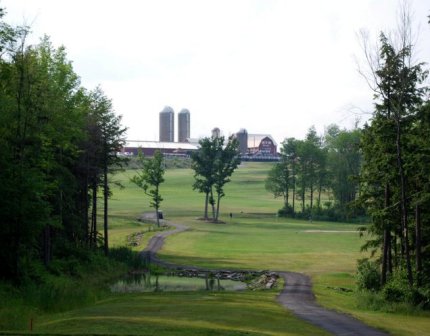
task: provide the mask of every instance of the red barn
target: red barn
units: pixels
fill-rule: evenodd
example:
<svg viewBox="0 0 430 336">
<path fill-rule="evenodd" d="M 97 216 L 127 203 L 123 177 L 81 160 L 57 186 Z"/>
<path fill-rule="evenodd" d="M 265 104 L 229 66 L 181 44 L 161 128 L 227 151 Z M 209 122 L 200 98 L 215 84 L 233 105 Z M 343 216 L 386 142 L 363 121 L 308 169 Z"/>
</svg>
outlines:
<svg viewBox="0 0 430 336">
<path fill-rule="evenodd" d="M 250 155 L 273 156 L 277 155 L 277 144 L 273 138 L 269 135 L 265 134 L 248 134 L 248 152 Z"/>
</svg>

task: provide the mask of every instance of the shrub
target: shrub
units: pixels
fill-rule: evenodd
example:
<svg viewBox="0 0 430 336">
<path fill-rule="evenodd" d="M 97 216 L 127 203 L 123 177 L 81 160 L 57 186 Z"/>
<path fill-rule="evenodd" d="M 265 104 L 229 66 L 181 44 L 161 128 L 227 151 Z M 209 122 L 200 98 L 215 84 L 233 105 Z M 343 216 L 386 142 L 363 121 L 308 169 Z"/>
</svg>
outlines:
<svg viewBox="0 0 430 336">
<path fill-rule="evenodd" d="M 281 217 L 285 217 L 294 216 L 294 212 L 292 206 L 288 205 L 287 205 L 280 209 L 278 211 L 278 216 Z"/>
<path fill-rule="evenodd" d="M 384 299 L 389 302 L 412 302 L 413 295 L 412 290 L 409 285 L 407 279 L 406 272 L 399 270 L 394 273 L 389 280 L 385 285 L 382 291 Z"/>
<path fill-rule="evenodd" d="M 380 290 L 381 285 L 380 282 L 380 275 L 379 268 L 376 262 L 368 260 L 367 258 L 358 260 L 357 273 L 357 285 L 359 289 L 363 289 L 367 290 L 376 291 Z"/>
<path fill-rule="evenodd" d="M 114 248 L 110 249 L 109 253 L 109 257 L 114 260 L 125 264 L 129 267 L 135 269 L 141 269 L 145 267 L 145 260 L 141 254 L 137 252 L 131 250 L 130 248 L 126 247 L 116 247 L 118 248 Z"/>
</svg>

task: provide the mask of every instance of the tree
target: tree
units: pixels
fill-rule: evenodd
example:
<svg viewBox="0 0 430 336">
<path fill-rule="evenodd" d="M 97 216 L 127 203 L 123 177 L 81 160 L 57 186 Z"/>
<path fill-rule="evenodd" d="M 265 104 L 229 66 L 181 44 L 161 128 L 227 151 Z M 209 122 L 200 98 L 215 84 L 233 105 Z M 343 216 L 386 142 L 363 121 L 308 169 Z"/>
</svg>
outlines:
<svg viewBox="0 0 430 336">
<path fill-rule="evenodd" d="M 152 159 L 147 159 L 141 154 L 139 154 L 139 161 L 142 168 L 141 172 L 139 172 L 130 180 L 134 183 L 139 187 L 142 188 L 145 194 L 151 197 L 150 204 L 151 207 L 155 208 L 155 212 L 157 224 L 158 227 L 160 227 L 159 215 L 159 211 L 160 205 L 163 200 L 161 196 L 159 188 L 164 181 L 164 174 L 165 170 L 163 164 L 163 154 L 158 150 L 156 150 Z"/>
<path fill-rule="evenodd" d="M 216 213 L 213 221 L 218 221 L 219 216 L 220 202 L 221 198 L 225 196 L 224 189 L 224 185 L 229 182 L 231 177 L 233 173 L 240 163 L 239 148 L 239 141 L 234 137 L 230 137 L 227 143 L 224 148 L 224 137 L 218 137 L 214 139 L 215 143 L 216 157 L 214 165 L 214 186 L 217 196 L 217 200 Z"/>
<path fill-rule="evenodd" d="M 88 238 L 88 212 L 92 210 L 95 226 L 97 215 L 96 206 L 91 209 L 88 201 L 90 185 L 94 188 L 93 199 L 97 205 L 96 193 L 101 184 L 103 173 L 105 180 L 116 161 L 116 150 L 121 142 L 120 118 L 113 115 L 109 104 L 98 104 L 94 96 L 81 87 L 79 79 L 67 57 L 64 47 L 54 48 L 46 36 L 38 45 L 26 46 L 27 27 L 11 27 L 2 21 L 4 11 L 0 9 L 0 147 L 0 193 L 2 197 L 0 204 L 0 256 L 2 263 L 1 278 L 18 281 L 31 275 L 32 270 L 40 268 L 34 264 L 42 262 L 46 267 L 55 258 L 65 257 L 64 250 L 85 249 Z M 104 113 L 97 113 L 103 105 Z M 105 103 L 110 101 L 104 96 Z"/>
<path fill-rule="evenodd" d="M 236 138 L 230 137 L 226 145 L 224 145 L 225 137 L 212 137 L 199 140 L 200 147 L 196 152 L 192 154 L 192 167 L 195 173 L 194 175 L 195 181 L 193 185 L 193 189 L 205 193 L 205 208 L 204 219 L 208 220 L 208 212 L 207 214 L 208 203 L 212 204 L 212 210 L 213 214 L 212 219 L 217 222 L 219 216 L 220 202 L 221 198 L 225 196 L 224 189 L 224 185 L 229 182 L 231 176 L 240 163 L 239 152 L 239 143 Z M 215 190 L 217 198 L 216 203 L 213 195 Z"/>
<path fill-rule="evenodd" d="M 327 127 L 325 134 L 325 147 L 327 151 L 327 170 L 329 175 L 328 180 L 328 184 L 333 194 L 336 209 L 340 212 L 341 217 L 347 219 L 348 217 L 348 208 L 351 203 L 355 201 L 358 194 L 358 176 L 360 171 L 361 161 L 360 143 L 361 133 L 360 129 L 346 130 L 342 130 L 336 125 L 331 125 Z"/>
<path fill-rule="evenodd" d="M 290 169 L 287 161 L 283 156 L 280 162 L 276 163 L 271 169 L 267 178 L 265 182 L 265 186 L 266 190 L 272 192 L 275 198 L 279 197 L 283 197 L 284 201 L 284 207 L 287 211 L 290 207 L 289 202 L 290 176 Z"/>
<path fill-rule="evenodd" d="M 373 220 L 370 230 L 376 238 L 365 246 L 382 246 L 381 274 L 381 283 L 385 283 L 392 268 L 401 268 L 405 264 L 409 286 L 414 284 L 414 277 L 411 259 L 413 242 L 410 238 L 411 230 L 411 213 L 415 213 L 416 225 L 420 226 L 420 207 L 413 212 L 411 202 L 419 192 L 414 181 L 417 177 L 415 167 L 420 162 L 413 162 L 420 156 L 410 155 L 414 151 L 420 152 L 426 148 L 417 144 L 415 135 L 423 124 L 419 118 L 423 95 L 425 89 L 421 84 L 427 75 L 422 63 L 413 63 L 413 54 L 410 17 L 405 5 L 401 12 L 397 43 L 381 32 L 377 56 L 372 57 L 368 49 L 364 49 L 371 71 L 371 86 L 375 93 L 375 111 L 370 125 L 365 127 L 362 145 L 364 156 L 364 162 L 361 178 L 362 187 L 364 191 L 361 199 L 368 208 Z M 397 244 L 400 240 L 400 255 Z M 420 236 L 416 243 L 420 244 Z"/>
<path fill-rule="evenodd" d="M 290 169 L 291 182 L 292 194 L 292 213 L 294 216 L 295 210 L 296 188 L 297 175 L 298 153 L 298 147 L 299 141 L 294 138 L 288 138 L 283 142 L 281 150 L 282 155 L 282 159 L 287 162 Z"/>
<path fill-rule="evenodd" d="M 100 157 L 98 161 L 100 168 L 97 172 L 103 176 L 103 180 L 102 184 L 103 188 L 104 210 L 103 222 L 104 234 L 104 249 L 106 256 L 108 253 L 108 201 L 110 195 L 108 179 L 109 174 L 113 173 L 120 169 L 126 161 L 126 159 L 118 156 L 119 149 L 125 144 L 125 140 L 124 135 L 127 129 L 121 126 L 121 116 L 116 116 L 113 109 L 111 100 L 106 97 L 99 86 L 94 91 L 90 93 L 91 109 L 91 113 L 95 121 L 95 125 L 96 129 L 93 130 L 95 137 L 100 137 L 96 141 L 99 147 L 96 151 Z M 96 201 L 96 192 L 93 188 L 95 203 Z M 95 189 L 98 180 L 95 176 Z M 95 211 L 94 221 L 98 213 Z"/>
<path fill-rule="evenodd" d="M 194 178 L 193 189 L 205 194 L 204 220 L 208 220 L 208 204 L 210 203 L 214 205 L 212 193 L 212 188 L 214 183 L 214 179 L 215 161 L 216 151 L 214 147 L 215 142 L 214 138 L 209 138 L 207 137 L 200 140 L 199 141 L 200 148 L 197 151 L 193 152 L 191 157 L 192 161 L 192 168 L 194 171 Z"/>
</svg>

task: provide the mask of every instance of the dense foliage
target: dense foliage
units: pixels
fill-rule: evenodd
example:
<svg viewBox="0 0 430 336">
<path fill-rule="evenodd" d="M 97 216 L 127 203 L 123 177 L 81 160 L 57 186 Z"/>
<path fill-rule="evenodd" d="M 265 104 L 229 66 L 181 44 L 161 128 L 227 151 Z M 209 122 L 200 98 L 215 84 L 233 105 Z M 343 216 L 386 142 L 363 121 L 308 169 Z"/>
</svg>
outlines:
<svg viewBox="0 0 430 336">
<path fill-rule="evenodd" d="M 377 61 L 372 70 L 374 75 L 375 109 L 371 121 L 364 126 L 362 144 L 364 162 L 360 177 L 361 193 L 360 200 L 367 209 L 372 219 L 372 224 L 368 229 L 372 238 L 362 247 L 376 255 L 380 270 L 379 286 L 383 286 L 384 297 L 388 300 L 407 300 L 413 303 L 424 303 L 430 300 L 428 288 L 430 280 L 430 165 L 430 144 L 428 136 L 430 132 L 430 103 L 425 94 L 427 90 L 423 83 L 427 76 L 422 63 L 413 63 L 412 45 L 409 41 L 406 28 L 401 35 L 403 38 L 399 46 L 381 33 Z"/>
<path fill-rule="evenodd" d="M 108 252 L 107 217 L 109 189 L 108 176 L 113 166 L 121 166 L 121 160 L 116 154 L 123 141 L 124 129 L 121 125 L 121 118 L 115 115 L 110 101 L 99 88 L 89 91 L 80 86 L 79 78 L 68 61 L 64 47 L 54 48 L 47 37 L 43 38 L 38 45 L 26 46 L 26 38 L 29 32 L 28 27 L 12 27 L 2 21 L 5 12 L 0 10 L 0 212 L 0 242 L 1 278 L 19 282 L 34 277 L 36 265 L 40 263 L 47 267 L 56 259 L 71 256 L 71 251 L 96 249 L 102 245 Z M 99 189 L 103 190 L 104 207 L 104 242 L 100 240 L 97 211 Z"/>
<path fill-rule="evenodd" d="M 312 218 L 316 219 L 349 221 L 361 214 L 361 210 L 351 206 L 358 196 L 358 180 L 353 178 L 359 174 L 361 159 L 359 144 L 360 140 L 360 129 L 342 130 L 337 125 L 330 125 L 326 130 L 324 137 L 317 136 L 314 126 L 310 129 L 304 141 L 289 137 L 283 142 L 281 150 L 281 159 L 279 163 L 275 164 L 266 181 L 266 189 L 273 193 L 275 197 L 283 196 L 284 200 L 284 206 L 278 214 L 301 218 Z M 322 202 L 323 193 L 328 201 Z M 296 200 L 300 201 L 300 205 L 296 206 Z"/>
<path fill-rule="evenodd" d="M 206 137 L 199 141 L 200 147 L 197 151 L 192 154 L 192 168 L 194 172 L 195 181 L 193 185 L 193 189 L 205 194 L 205 204 L 204 219 L 208 220 L 208 205 L 211 204 L 212 210 L 212 220 L 216 222 L 219 218 L 220 204 L 221 198 L 225 196 L 224 189 L 225 184 L 229 182 L 234 171 L 240 163 L 239 152 L 239 143 L 237 139 L 233 137 L 229 138 L 225 145 L 225 137 L 214 137 L 210 138 Z"/>
</svg>

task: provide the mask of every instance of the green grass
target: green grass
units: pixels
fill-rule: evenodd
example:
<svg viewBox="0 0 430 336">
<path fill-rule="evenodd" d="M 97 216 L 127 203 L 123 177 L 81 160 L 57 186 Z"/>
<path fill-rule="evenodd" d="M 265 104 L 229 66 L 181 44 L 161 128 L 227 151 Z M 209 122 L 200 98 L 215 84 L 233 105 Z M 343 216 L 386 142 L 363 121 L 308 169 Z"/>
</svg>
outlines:
<svg viewBox="0 0 430 336">
<path fill-rule="evenodd" d="M 161 335 L 328 335 L 327 333 L 299 321 L 282 308 L 274 303 L 275 292 L 217 293 L 195 292 L 182 292 L 133 294 L 113 296 L 108 300 L 103 301 L 94 306 L 79 310 L 52 316 L 35 321 L 35 332 L 75 333 L 84 331 L 88 333 L 120 334 Z"/>
<path fill-rule="evenodd" d="M 211 224 L 196 220 L 203 215 L 204 196 L 192 190 L 193 172 L 188 169 L 166 170 L 166 181 L 161 188 L 163 198 L 162 209 L 167 220 L 188 225 L 192 230 L 169 237 L 160 255 L 164 259 L 177 263 L 215 268 L 228 268 L 290 270 L 311 274 L 318 301 L 324 305 L 355 315 L 370 324 L 388 330 L 394 335 L 425 335 L 430 328 L 430 314 L 412 315 L 401 313 L 375 312 L 359 305 L 356 294 L 338 291 L 334 287 L 355 288 L 354 275 L 357 259 L 363 256 L 359 251 L 364 242 L 356 231 L 357 225 L 337 223 L 311 222 L 277 218 L 275 214 L 282 205 L 282 199 L 276 199 L 264 189 L 264 181 L 272 163 L 245 163 L 239 168 L 226 188 L 226 196 L 221 203 L 221 219 L 227 224 Z M 296 318 L 275 302 L 276 292 L 236 292 L 210 293 L 202 292 L 115 294 L 94 305 L 60 314 L 42 314 L 35 319 L 35 332 L 127 334 L 156 335 L 321 335 L 326 333 Z M 110 246 L 120 246 L 125 244 L 127 235 L 135 232 L 148 230 L 149 224 L 143 224 L 135 220 L 142 212 L 153 211 L 148 205 L 149 201 L 143 192 L 128 182 L 134 171 L 127 171 L 114 177 L 124 183 L 125 189 L 114 189 L 110 205 Z M 154 232 L 146 232 L 141 245 L 133 249 L 141 251 Z M 229 212 L 234 215 L 230 221 Z"/>
<path fill-rule="evenodd" d="M 354 278 L 356 260 L 366 255 L 360 253 L 360 247 L 364 242 L 355 231 L 358 226 L 350 224 L 299 221 L 277 218 L 275 214 L 282 205 L 282 199 L 276 199 L 264 189 L 264 182 L 271 163 L 244 163 L 234 175 L 232 181 L 226 188 L 226 197 L 221 200 L 221 218 L 228 224 L 209 224 L 195 219 L 203 214 L 203 195 L 197 193 L 192 190 L 192 172 L 188 170 L 167 170 L 166 175 L 166 183 L 161 192 L 165 199 L 163 206 L 166 217 L 170 220 L 186 224 L 193 230 L 168 238 L 166 246 L 160 253 L 161 257 L 177 263 L 199 265 L 203 267 L 287 270 L 300 271 L 312 276 L 315 292 L 320 303 L 335 309 L 348 312 L 375 326 L 387 329 L 395 335 L 424 335 L 430 327 L 430 315 L 425 313 L 420 316 L 408 316 L 398 313 L 387 313 L 371 311 L 358 305 L 356 294 L 337 291 L 329 288 L 344 287 L 355 289 Z M 126 191 L 127 209 L 135 209 L 136 213 L 149 210 L 145 203 L 136 204 L 134 197 L 127 196 L 138 192 L 132 188 Z M 125 204 L 115 203 L 113 207 L 114 211 L 121 211 Z M 306 232 L 307 230 L 348 231 L 354 232 Z M 233 212 L 233 219 L 229 220 L 229 212 Z M 124 173 L 130 175 L 132 171 Z"/>
</svg>

